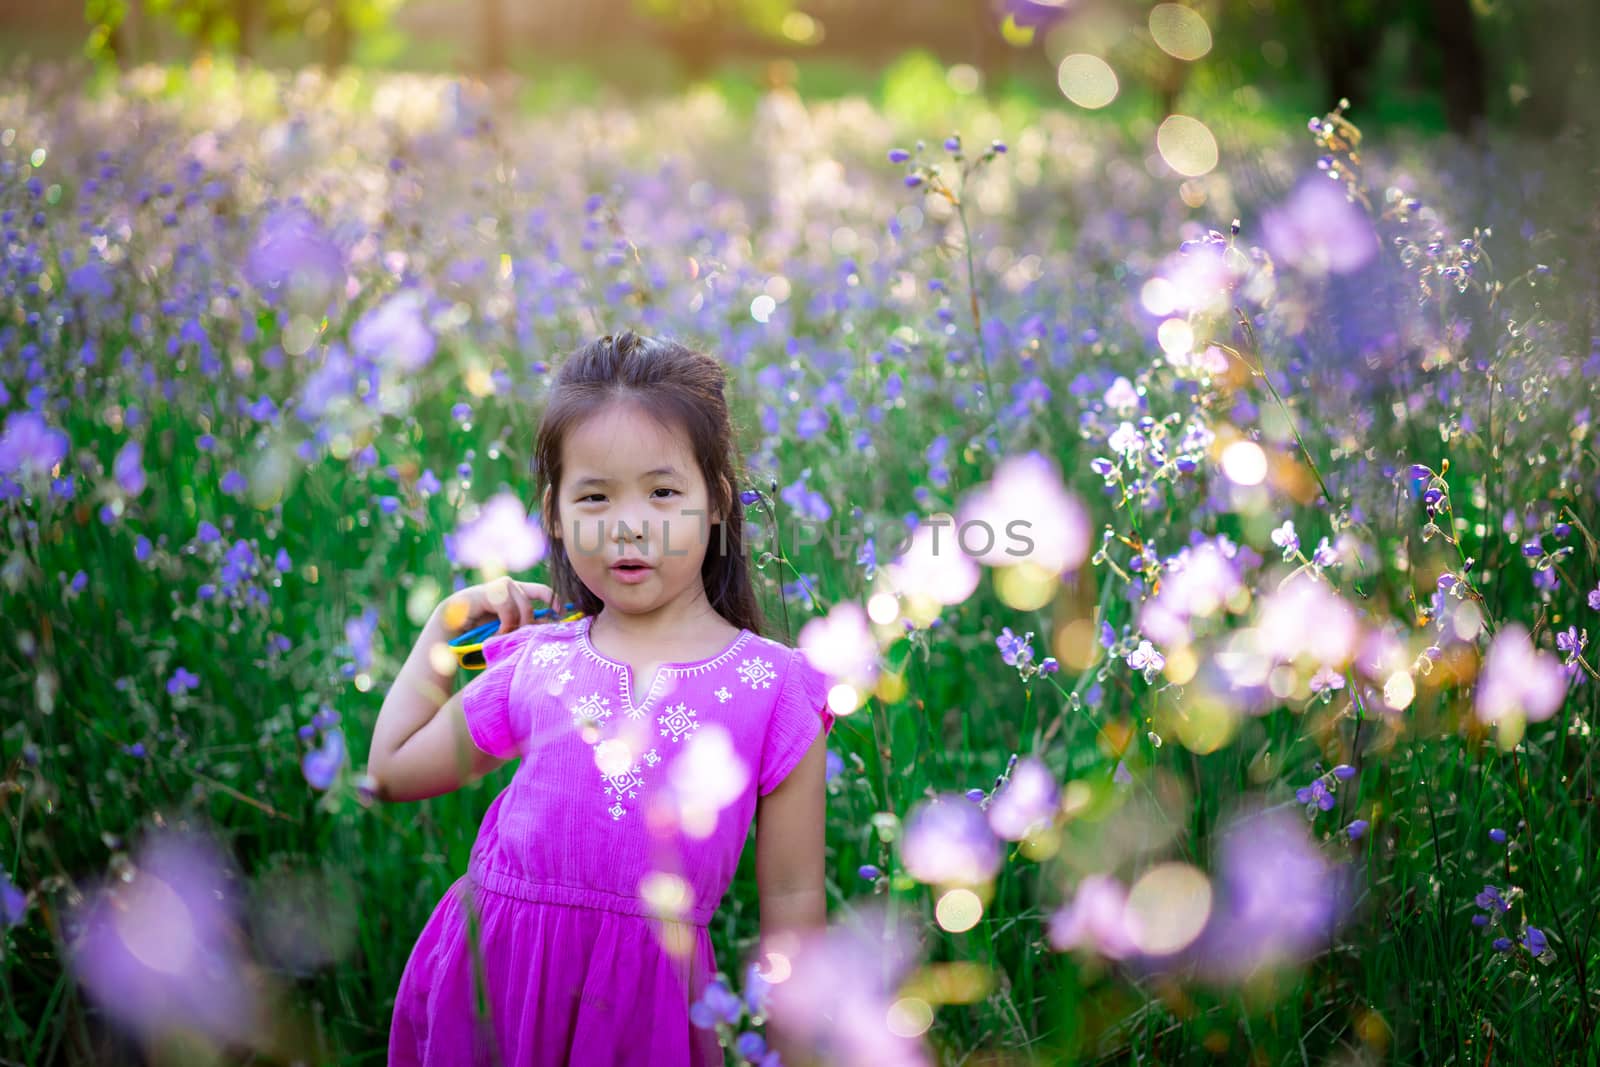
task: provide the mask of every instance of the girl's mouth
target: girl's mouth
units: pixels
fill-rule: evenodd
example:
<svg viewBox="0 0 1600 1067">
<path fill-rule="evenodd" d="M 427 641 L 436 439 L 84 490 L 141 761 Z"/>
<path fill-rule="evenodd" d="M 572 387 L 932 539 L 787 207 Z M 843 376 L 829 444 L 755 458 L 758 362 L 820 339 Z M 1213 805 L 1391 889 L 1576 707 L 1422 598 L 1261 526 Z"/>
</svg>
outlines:
<svg viewBox="0 0 1600 1067">
<path fill-rule="evenodd" d="M 609 568 L 611 572 L 617 579 L 626 583 L 635 583 L 643 581 L 653 569 L 650 565 L 640 561 L 630 560 L 616 562 Z"/>
</svg>

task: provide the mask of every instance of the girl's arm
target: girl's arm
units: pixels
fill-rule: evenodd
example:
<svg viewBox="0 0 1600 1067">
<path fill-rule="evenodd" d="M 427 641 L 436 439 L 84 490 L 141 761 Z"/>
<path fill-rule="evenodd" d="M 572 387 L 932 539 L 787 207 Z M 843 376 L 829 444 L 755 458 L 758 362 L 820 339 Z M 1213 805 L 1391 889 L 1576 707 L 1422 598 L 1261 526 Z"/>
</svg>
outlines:
<svg viewBox="0 0 1600 1067">
<path fill-rule="evenodd" d="M 825 869 L 826 737 L 820 732 L 802 759 L 774 790 L 757 800 L 756 869 L 760 907 L 761 939 L 758 960 L 772 952 L 793 959 L 800 938 L 811 933 L 821 934 L 826 926 Z M 769 1021 L 767 1039 L 787 1067 L 799 1067 L 812 1061 L 806 1048 Z"/>
<path fill-rule="evenodd" d="M 462 693 L 454 692 L 458 662 L 449 648 L 442 603 L 431 615 L 383 703 L 373 734 L 366 770 L 376 779 L 378 798 L 393 802 L 418 800 L 448 793 L 489 773 L 510 761 L 485 754 L 473 744 L 462 708 Z"/>
</svg>

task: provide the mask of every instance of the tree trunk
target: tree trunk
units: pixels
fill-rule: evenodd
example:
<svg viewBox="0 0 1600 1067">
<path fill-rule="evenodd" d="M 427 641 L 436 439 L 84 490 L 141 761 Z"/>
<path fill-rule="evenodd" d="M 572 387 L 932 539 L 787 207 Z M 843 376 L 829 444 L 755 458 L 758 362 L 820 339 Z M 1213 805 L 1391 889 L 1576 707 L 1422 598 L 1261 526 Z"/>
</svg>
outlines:
<svg viewBox="0 0 1600 1067">
<path fill-rule="evenodd" d="M 1477 39 L 1469 0 L 1431 0 L 1434 27 L 1444 62 L 1443 92 L 1447 119 L 1451 129 L 1462 134 L 1470 134 L 1485 116 L 1486 102 L 1484 55 Z"/>
<path fill-rule="evenodd" d="M 348 63 L 352 46 L 352 33 L 349 20 L 341 0 L 330 0 L 331 18 L 325 44 L 325 65 L 330 73 L 336 73 Z"/>
<path fill-rule="evenodd" d="M 1528 97 L 1521 110 L 1529 131 L 1543 135 L 1554 135 L 1577 116 L 1574 104 L 1594 91 L 1597 78 L 1592 42 L 1600 31 L 1600 19 L 1591 3 L 1569 4 L 1561 0 L 1535 0 L 1526 19 L 1528 42 L 1524 57 L 1529 69 Z"/>
<path fill-rule="evenodd" d="M 1349 98 L 1357 107 L 1365 103 L 1369 69 L 1378 49 L 1382 28 L 1381 23 L 1372 25 L 1353 25 L 1337 0 L 1306 0 L 1305 9 L 1311 25 L 1329 97 L 1327 105 L 1331 108 L 1342 98 Z"/>
<path fill-rule="evenodd" d="M 496 73 L 504 71 L 508 66 L 508 36 L 505 0 L 480 0 L 480 31 L 482 35 L 482 65 L 485 72 Z"/>
<path fill-rule="evenodd" d="M 234 13 L 238 29 L 237 54 L 242 59 L 248 60 L 254 58 L 255 34 L 255 19 L 258 0 L 236 0 Z"/>
</svg>

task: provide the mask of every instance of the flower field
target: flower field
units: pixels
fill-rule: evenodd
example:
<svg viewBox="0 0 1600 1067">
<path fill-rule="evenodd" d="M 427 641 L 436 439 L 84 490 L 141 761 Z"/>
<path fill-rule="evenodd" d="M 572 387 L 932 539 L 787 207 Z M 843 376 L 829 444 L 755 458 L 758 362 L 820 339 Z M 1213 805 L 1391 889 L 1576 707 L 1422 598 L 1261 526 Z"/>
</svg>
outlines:
<svg viewBox="0 0 1600 1067">
<path fill-rule="evenodd" d="M 0 903 L 0 1048 L 7 1063 L 161 1062 L 381 1063 L 396 984 L 418 929 L 465 864 L 483 812 L 512 772 L 413 806 L 377 803 L 362 763 L 382 698 L 435 604 L 479 576 L 469 534 L 535 508 L 529 453 L 552 363 L 589 337 L 624 328 L 681 339 L 725 362 L 745 459 L 748 539 L 773 636 L 802 646 L 834 681 L 828 763 L 829 933 L 793 977 L 823 1063 L 1594 1063 L 1600 1007 L 1592 621 L 1600 617 L 1600 460 L 1592 427 L 1600 379 L 1600 221 L 1583 144 L 1369 136 L 1342 106 L 1288 127 L 1229 115 L 1117 125 L 1067 107 L 1026 116 L 963 95 L 936 129 L 855 97 L 807 105 L 779 90 L 743 114 L 712 92 L 518 114 L 447 77 L 280 75 L 218 66 L 179 79 L 146 67 L 95 93 L 42 71 L 0 82 L 0 589 L 4 602 Z M 722 1036 L 730 1062 L 766 1065 L 752 848 L 711 928 L 724 975 L 693 1013 Z"/>
</svg>

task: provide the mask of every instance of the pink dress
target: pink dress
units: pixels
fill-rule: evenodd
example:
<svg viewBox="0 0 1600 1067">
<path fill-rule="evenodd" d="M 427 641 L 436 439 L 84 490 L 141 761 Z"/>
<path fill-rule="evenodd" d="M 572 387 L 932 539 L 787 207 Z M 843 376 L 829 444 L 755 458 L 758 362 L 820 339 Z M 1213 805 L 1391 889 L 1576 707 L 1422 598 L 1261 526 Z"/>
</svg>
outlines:
<svg viewBox="0 0 1600 1067">
<path fill-rule="evenodd" d="M 486 667 L 463 691 L 464 710 L 475 745 L 494 756 L 522 756 L 510 783 L 489 805 L 465 874 L 451 886 L 425 925 L 402 973 L 394 1009 L 387 1061 L 392 1065 L 719 1067 L 724 1061 L 713 1031 L 692 1027 L 688 1010 L 717 968 L 707 927 L 737 868 L 758 800 L 782 781 L 835 719 L 825 706 L 828 681 L 799 651 L 745 629 L 715 658 L 662 666 L 638 705 L 630 667 L 600 654 L 588 639 L 592 617 L 567 622 L 529 625 L 485 642 Z M 474 956 L 468 924 L 476 924 L 481 953 Z M 473 1011 L 481 993 L 484 1018 Z"/>
</svg>

